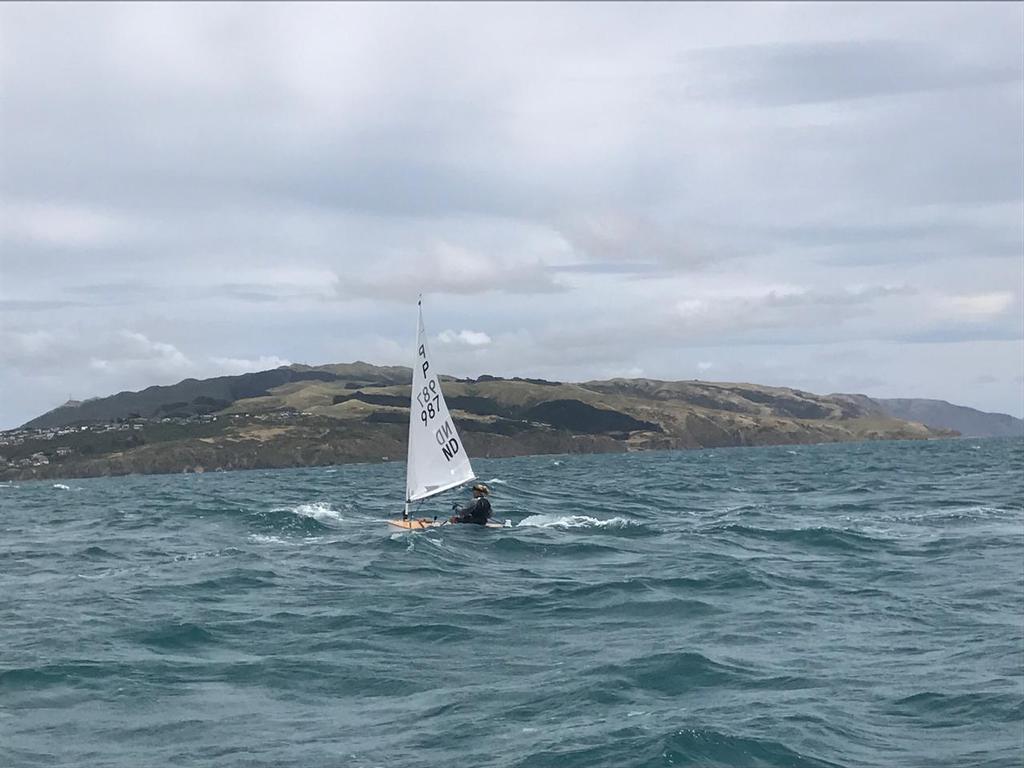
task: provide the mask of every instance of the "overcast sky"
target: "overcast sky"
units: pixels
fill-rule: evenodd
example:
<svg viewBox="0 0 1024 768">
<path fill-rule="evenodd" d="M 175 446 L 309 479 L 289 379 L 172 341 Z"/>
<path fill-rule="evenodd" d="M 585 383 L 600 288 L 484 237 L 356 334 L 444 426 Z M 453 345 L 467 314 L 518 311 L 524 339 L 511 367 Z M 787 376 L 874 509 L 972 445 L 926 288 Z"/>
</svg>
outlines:
<svg viewBox="0 0 1024 768">
<path fill-rule="evenodd" d="M 67 400 L 294 362 L 412 364 L 416 293 L 420 291 L 438 368 L 453 375 L 523 375 L 577 381 L 618 376 L 739 381 L 886 397 L 928 397 L 1021 416 L 1024 367 L 1024 7 L 1021 3 L 452 5 L 4 4 L 0 10 L 0 428 L 11 428 Z"/>
</svg>

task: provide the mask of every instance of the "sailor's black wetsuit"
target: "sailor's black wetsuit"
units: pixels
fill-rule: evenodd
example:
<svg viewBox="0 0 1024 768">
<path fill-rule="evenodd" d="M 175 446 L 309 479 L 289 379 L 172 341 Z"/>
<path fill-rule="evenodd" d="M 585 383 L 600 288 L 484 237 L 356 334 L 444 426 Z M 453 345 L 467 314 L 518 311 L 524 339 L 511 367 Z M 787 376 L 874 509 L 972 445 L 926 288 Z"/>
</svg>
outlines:
<svg viewBox="0 0 1024 768">
<path fill-rule="evenodd" d="M 455 515 L 451 522 L 485 525 L 492 514 L 491 506 L 487 498 L 481 496 L 475 499 L 467 507 L 454 509 Z"/>
</svg>

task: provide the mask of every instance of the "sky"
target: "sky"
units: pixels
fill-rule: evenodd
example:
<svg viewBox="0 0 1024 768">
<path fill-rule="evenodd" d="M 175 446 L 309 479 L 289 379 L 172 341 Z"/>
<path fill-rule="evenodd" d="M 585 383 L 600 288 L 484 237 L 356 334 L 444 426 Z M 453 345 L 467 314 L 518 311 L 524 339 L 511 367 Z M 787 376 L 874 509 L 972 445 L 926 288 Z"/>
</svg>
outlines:
<svg viewBox="0 0 1024 768">
<path fill-rule="evenodd" d="M 411 366 L 419 292 L 437 367 L 452 376 L 513 375 L 575 381 L 622 377 L 750 382 L 812 391 L 942 399 L 980 409 L 1024 416 L 1024 3 L 620 4 L 1 4 L 0 9 L 0 428 L 12 428 L 66 401 L 293 363 L 367 362 Z"/>
</svg>

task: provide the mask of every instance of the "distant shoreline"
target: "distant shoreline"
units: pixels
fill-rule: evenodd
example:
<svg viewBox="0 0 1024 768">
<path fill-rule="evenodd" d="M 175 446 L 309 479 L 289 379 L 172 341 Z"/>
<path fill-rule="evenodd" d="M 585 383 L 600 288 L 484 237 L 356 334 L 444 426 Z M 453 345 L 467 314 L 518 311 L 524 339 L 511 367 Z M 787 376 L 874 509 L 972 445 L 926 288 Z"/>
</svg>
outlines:
<svg viewBox="0 0 1024 768">
<path fill-rule="evenodd" d="M 79 479 L 105 477 L 219 473 L 233 471 L 251 471 L 310 468 L 366 464 L 405 463 L 405 450 L 395 454 L 353 455 L 304 463 L 274 463 L 258 457 L 248 465 L 236 455 L 220 453 L 219 461 L 190 461 L 174 464 L 162 464 L 151 456 L 145 458 L 119 452 L 111 456 L 99 456 L 85 460 L 56 461 L 27 467 L 0 469 L 0 482 L 17 482 Z M 682 452 L 719 449 L 805 447 L 852 443 L 990 439 L 965 437 L 953 435 L 933 435 L 922 437 L 886 437 L 863 439 L 747 444 L 723 444 L 710 446 L 660 447 L 626 448 L 620 445 L 588 444 L 589 450 L 577 445 L 568 445 L 575 450 L 518 451 L 508 446 L 499 454 L 482 450 L 473 452 L 473 459 L 504 458 L 524 458 L 542 456 L 575 456 L 622 453 Z M 181 456 L 182 445 L 170 445 L 165 461 Z"/>
<path fill-rule="evenodd" d="M 52 479 L 137 474 L 170 474 L 242 469 L 275 469 L 405 460 L 410 414 L 410 369 L 357 363 L 315 367 L 289 366 L 253 373 L 182 382 L 78 402 L 73 400 L 15 430 L 0 433 L 0 479 Z M 474 379 L 444 378 L 444 395 L 471 458 L 597 453 L 944 438 L 965 434 L 1024 434 L 1024 422 L 999 414 L 987 414 L 935 400 L 876 400 L 857 394 L 818 395 L 795 389 L 723 382 L 629 379 L 568 383 L 538 379 L 484 376 Z"/>
</svg>

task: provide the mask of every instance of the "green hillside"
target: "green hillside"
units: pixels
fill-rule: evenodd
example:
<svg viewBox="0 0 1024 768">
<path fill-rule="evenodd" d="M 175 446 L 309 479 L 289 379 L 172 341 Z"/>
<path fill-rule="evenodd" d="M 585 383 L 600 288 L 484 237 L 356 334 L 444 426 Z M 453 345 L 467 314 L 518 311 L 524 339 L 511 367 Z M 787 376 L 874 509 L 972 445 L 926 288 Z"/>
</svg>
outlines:
<svg viewBox="0 0 1024 768">
<path fill-rule="evenodd" d="M 0 438 L 0 477 L 56 477 L 298 466 L 404 458 L 409 415 L 410 369 L 357 364 L 284 367 L 269 371 L 185 382 L 61 406 Z M 839 395 L 822 396 L 798 390 L 750 384 L 629 379 L 572 383 L 484 376 L 472 380 L 443 377 L 445 396 L 470 456 L 481 457 L 549 453 L 602 452 L 943 437 L 955 433 L 892 417 L 880 404 L 863 396 Z"/>
</svg>

